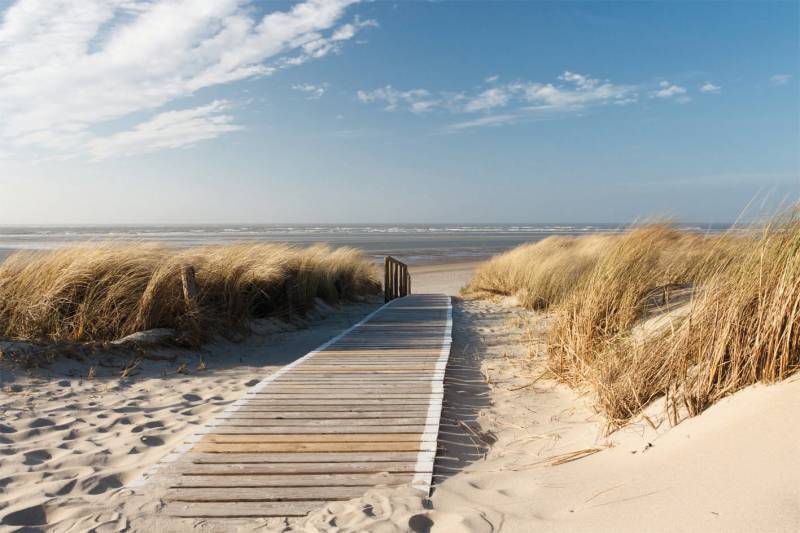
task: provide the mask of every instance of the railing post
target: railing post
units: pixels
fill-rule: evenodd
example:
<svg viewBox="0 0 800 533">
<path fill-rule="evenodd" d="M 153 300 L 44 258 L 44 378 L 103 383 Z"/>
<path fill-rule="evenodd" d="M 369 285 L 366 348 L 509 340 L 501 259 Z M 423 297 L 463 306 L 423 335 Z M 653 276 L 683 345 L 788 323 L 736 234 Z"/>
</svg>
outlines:
<svg viewBox="0 0 800 533">
<path fill-rule="evenodd" d="M 393 299 L 406 296 L 411 293 L 411 277 L 408 271 L 407 265 L 397 260 L 390 256 L 386 256 L 384 262 L 384 300 L 387 302 Z"/>
<path fill-rule="evenodd" d="M 391 301 L 390 288 L 390 256 L 386 256 L 384 263 L 384 296 L 385 302 Z"/>
</svg>

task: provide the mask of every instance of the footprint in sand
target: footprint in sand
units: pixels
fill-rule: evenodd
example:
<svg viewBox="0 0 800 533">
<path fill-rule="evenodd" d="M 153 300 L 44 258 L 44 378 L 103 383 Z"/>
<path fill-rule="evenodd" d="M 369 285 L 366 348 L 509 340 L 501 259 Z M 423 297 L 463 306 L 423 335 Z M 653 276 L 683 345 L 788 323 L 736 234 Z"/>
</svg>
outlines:
<svg viewBox="0 0 800 533">
<path fill-rule="evenodd" d="M 96 478 L 90 479 L 83 483 L 84 488 L 91 486 L 93 487 L 88 491 L 88 494 L 93 495 L 101 494 L 109 490 L 122 487 L 122 484 L 116 475 L 107 476 L 98 479 Z M 93 482 L 95 486 L 92 486 Z"/>
<path fill-rule="evenodd" d="M 202 397 L 199 396 L 195 394 L 185 394 L 182 396 L 184 400 L 191 402 L 194 402 L 202 400 Z"/>
<path fill-rule="evenodd" d="M 260 380 L 256 379 L 251 379 L 245 383 L 245 386 L 250 387 L 254 386 L 260 382 Z"/>
<path fill-rule="evenodd" d="M 39 465 L 52 458 L 52 457 L 47 451 L 43 450 L 37 450 L 24 453 L 24 460 L 21 462 L 26 465 Z"/>
<path fill-rule="evenodd" d="M 63 496 L 69 494 L 74 488 L 77 483 L 77 479 L 73 479 L 62 486 L 55 494 L 57 496 Z"/>
<path fill-rule="evenodd" d="M 132 433 L 140 433 L 145 429 L 164 428 L 164 423 L 157 421 L 151 421 L 146 423 L 135 426 L 131 430 Z"/>
<path fill-rule="evenodd" d="M 149 447 L 161 446 L 165 443 L 163 439 L 157 436 L 143 436 L 139 439 L 143 444 Z"/>
<path fill-rule="evenodd" d="M 37 505 L 19 510 L 8 514 L 0 518 L 0 525 L 21 526 L 30 526 L 43 525 L 47 523 L 47 515 L 43 505 Z"/>
<path fill-rule="evenodd" d="M 410 517 L 408 524 L 410 530 L 416 533 L 429 533 L 434 524 L 434 522 L 427 516 L 423 514 L 418 514 Z"/>
<path fill-rule="evenodd" d="M 0 424 L 0 433 L 6 433 L 4 434 L 11 433 L 15 433 L 17 430 L 10 426 L 4 424 Z"/>
<path fill-rule="evenodd" d="M 37 418 L 28 424 L 28 427 L 32 429 L 53 426 L 56 424 L 51 420 L 43 418 Z"/>
</svg>

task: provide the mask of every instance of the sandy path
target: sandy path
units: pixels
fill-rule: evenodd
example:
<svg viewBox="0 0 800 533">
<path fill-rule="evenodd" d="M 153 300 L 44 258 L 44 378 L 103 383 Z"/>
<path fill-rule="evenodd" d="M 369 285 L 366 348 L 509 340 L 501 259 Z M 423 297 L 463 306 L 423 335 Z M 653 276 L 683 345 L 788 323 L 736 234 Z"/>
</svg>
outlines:
<svg viewBox="0 0 800 533">
<path fill-rule="evenodd" d="M 460 288 L 468 283 L 477 267 L 480 263 L 476 262 L 457 263 L 409 266 L 412 277 L 412 291 L 419 293 L 441 293 L 453 296 L 458 296 Z"/>
</svg>

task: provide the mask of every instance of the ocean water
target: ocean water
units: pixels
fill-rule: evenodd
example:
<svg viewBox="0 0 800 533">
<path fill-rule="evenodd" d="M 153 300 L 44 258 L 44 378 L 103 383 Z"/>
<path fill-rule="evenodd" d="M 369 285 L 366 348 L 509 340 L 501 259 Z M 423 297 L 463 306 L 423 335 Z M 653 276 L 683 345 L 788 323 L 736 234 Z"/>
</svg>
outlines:
<svg viewBox="0 0 800 533">
<path fill-rule="evenodd" d="M 285 242 L 300 245 L 326 243 L 334 247 L 345 246 L 360 248 L 379 261 L 386 255 L 391 255 L 410 264 L 430 264 L 463 261 L 482 260 L 526 242 L 535 242 L 552 235 L 581 235 L 595 233 L 611 233 L 621 231 L 626 226 L 603 224 L 389 224 L 366 225 L 195 225 L 89 226 L 0 226 L 0 261 L 17 250 L 45 250 L 76 243 L 112 240 L 119 242 L 158 242 L 177 247 L 238 242 Z M 701 232 L 716 232 L 724 230 L 724 226 L 706 225 L 685 225 L 685 229 Z"/>
</svg>

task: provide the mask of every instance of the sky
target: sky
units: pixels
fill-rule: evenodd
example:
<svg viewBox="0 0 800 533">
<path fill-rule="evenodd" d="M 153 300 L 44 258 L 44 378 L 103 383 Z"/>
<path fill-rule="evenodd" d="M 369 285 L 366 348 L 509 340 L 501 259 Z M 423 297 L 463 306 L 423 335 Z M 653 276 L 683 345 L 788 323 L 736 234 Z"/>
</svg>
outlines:
<svg viewBox="0 0 800 533">
<path fill-rule="evenodd" d="M 800 189 L 800 2 L 501 2 L 434 2 L 323 0 L 280 2 L 233 0 L 0 0 L 0 224 L 116 224 L 283 223 L 628 222 L 656 216 L 691 222 L 731 222 L 743 213 L 798 201 Z"/>
</svg>

